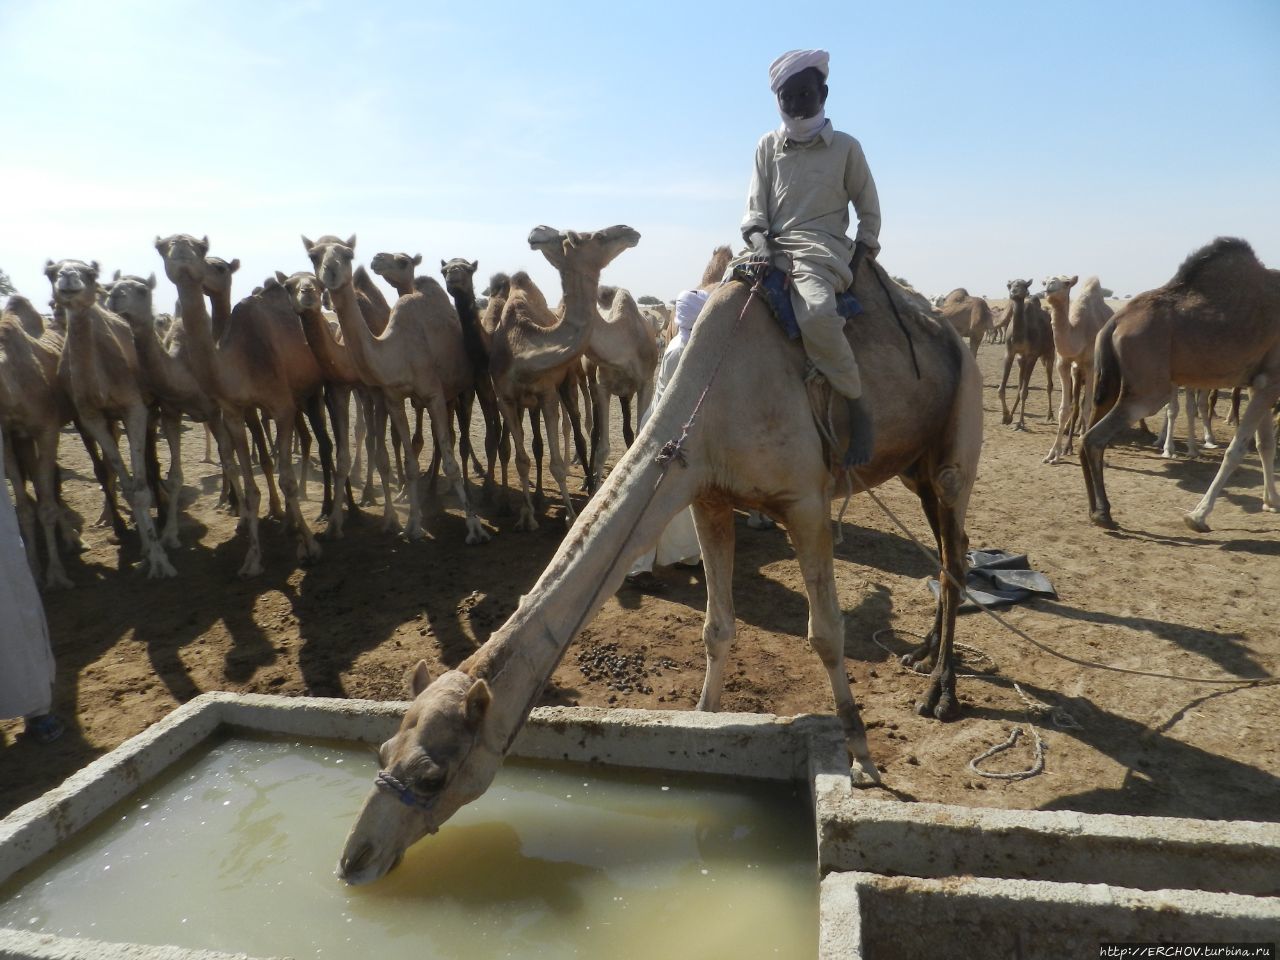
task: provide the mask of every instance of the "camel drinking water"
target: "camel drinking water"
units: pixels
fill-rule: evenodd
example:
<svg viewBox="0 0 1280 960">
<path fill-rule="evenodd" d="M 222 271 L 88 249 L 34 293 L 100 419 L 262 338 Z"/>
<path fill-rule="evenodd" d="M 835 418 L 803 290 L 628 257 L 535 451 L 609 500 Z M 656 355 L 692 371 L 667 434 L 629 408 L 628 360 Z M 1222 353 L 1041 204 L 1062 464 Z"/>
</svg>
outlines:
<svg viewBox="0 0 1280 960">
<path fill-rule="evenodd" d="M 804 379 L 805 354 L 799 343 L 788 341 L 761 300 L 742 282 L 720 286 L 705 305 L 674 377 L 643 430 L 574 524 L 547 568 L 508 621 L 471 657 L 433 681 L 419 662 L 411 685 L 415 697 L 398 731 L 380 750 L 381 773 L 347 838 L 337 872 L 350 884 L 371 882 L 395 867 L 409 845 L 439 829 L 458 809 L 484 792 L 573 637 L 620 585 L 636 557 L 650 546 L 676 513 L 692 503 L 704 557 L 709 606 L 703 632 L 708 666 L 698 709 L 717 710 L 735 628 L 732 591 L 735 507 L 763 509 L 784 519 L 804 575 L 810 606 L 808 640 L 828 671 L 833 697 L 863 784 L 878 779 L 844 667 L 845 633 L 835 582 L 830 503 L 842 490 L 817 426 Z M 916 707 L 921 714 L 945 720 L 959 711 L 951 653 L 967 544 L 965 516 L 976 473 L 982 436 L 981 378 L 974 358 L 950 326 L 899 305 L 910 344 L 895 318 L 887 279 L 878 264 L 864 264 L 855 291 L 865 310 L 848 327 L 874 405 L 876 446 L 872 461 L 858 470 L 855 489 L 898 477 L 917 494 L 941 550 L 942 585 L 929 638 L 905 659 L 932 666 L 929 689 Z M 555 264 L 576 249 L 605 246 L 608 234 L 566 234 L 553 251 L 545 231 L 531 237 Z M 837 457 L 848 442 L 841 424 L 832 445 Z"/>
</svg>

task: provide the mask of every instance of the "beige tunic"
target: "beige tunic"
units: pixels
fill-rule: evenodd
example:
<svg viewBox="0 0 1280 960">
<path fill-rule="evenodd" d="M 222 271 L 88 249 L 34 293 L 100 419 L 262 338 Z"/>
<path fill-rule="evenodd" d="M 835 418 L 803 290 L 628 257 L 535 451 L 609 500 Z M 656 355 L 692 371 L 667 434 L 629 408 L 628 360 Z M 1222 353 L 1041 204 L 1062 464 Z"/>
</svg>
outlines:
<svg viewBox="0 0 1280 960">
<path fill-rule="evenodd" d="M 863 242 L 873 251 L 878 250 L 881 218 L 877 191 L 861 146 L 853 136 L 834 130 L 829 121 L 816 138 L 801 144 L 788 139 L 781 129 L 764 134 L 758 144 L 742 229 L 743 236 L 759 228 L 769 233 L 773 248 L 790 256 L 793 262 L 825 275 L 842 290 L 853 280 L 848 268 L 854 243 L 846 236 L 850 224 L 849 203 L 853 204 L 859 222 L 855 240 Z"/>
</svg>

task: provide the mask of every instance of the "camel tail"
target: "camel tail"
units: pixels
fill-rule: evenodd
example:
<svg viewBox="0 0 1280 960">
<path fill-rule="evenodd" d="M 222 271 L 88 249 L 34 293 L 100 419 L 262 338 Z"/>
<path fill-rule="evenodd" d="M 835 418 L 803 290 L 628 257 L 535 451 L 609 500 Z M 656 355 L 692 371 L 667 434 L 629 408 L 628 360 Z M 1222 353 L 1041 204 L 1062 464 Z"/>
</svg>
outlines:
<svg viewBox="0 0 1280 960">
<path fill-rule="evenodd" d="M 698 284 L 699 289 L 710 289 L 720 282 L 729 263 L 732 259 L 732 251 L 729 245 L 723 245 L 715 248 Z"/>
<path fill-rule="evenodd" d="M 1099 332 L 1095 344 L 1094 369 L 1095 382 L 1094 391 L 1094 405 L 1090 424 L 1086 424 L 1086 429 L 1093 426 L 1102 416 L 1113 407 L 1119 396 L 1122 382 L 1120 363 L 1114 345 L 1113 338 L 1116 322 L 1114 317 L 1109 319 Z"/>
</svg>

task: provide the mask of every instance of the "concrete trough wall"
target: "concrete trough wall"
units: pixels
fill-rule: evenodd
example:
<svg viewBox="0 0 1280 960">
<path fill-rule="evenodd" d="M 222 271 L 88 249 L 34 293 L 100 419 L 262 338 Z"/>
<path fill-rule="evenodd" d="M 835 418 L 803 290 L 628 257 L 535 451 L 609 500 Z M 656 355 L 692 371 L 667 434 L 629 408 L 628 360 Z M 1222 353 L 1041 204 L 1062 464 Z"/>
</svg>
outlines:
<svg viewBox="0 0 1280 960">
<path fill-rule="evenodd" d="M 814 805 L 822 908 L 820 943 L 821 960 L 853 958 L 1016 956 L 1080 957 L 1082 930 L 1093 943 L 1100 940 L 1262 940 L 1280 933 L 1280 825 L 979 809 L 875 800 L 851 788 L 843 735 L 835 718 L 539 707 L 516 740 L 511 753 L 517 757 L 809 783 Z M 198 698 L 0 822 L 0 883 L 41 856 L 220 730 L 379 744 L 393 734 L 407 704 L 211 693 Z M 0 928 L 0 960 L 226 960 L 225 955 L 170 947 L 99 943 Z"/>
<path fill-rule="evenodd" d="M 1280 901 L 1230 894 L 1175 890 L 1139 891 L 1102 885 L 977 878 L 919 879 L 854 872 L 831 875 L 822 883 L 820 957 L 824 960 L 863 958 L 870 960 L 971 960 L 976 957 L 1023 957 L 1041 960 L 1070 960 L 1097 955 L 1099 942 L 1272 942 L 1280 929 Z"/>
</svg>

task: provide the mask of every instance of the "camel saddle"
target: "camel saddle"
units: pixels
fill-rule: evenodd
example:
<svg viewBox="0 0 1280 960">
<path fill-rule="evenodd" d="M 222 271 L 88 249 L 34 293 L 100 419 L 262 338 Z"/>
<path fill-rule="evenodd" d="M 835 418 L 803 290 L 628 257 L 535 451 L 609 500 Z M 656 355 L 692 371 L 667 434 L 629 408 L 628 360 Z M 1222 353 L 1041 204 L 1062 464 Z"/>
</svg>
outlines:
<svg viewBox="0 0 1280 960">
<path fill-rule="evenodd" d="M 797 340 L 802 336 L 790 297 L 791 274 L 759 259 L 745 259 L 731 265 L 729 273 L 731 278 L 759 288 L 759 292 L 789 340 Z M 848 320 L 862 313 L 863 309 L 853 293 L 847 290 L 836 294 L 838 315 Z"/>
</svg>

